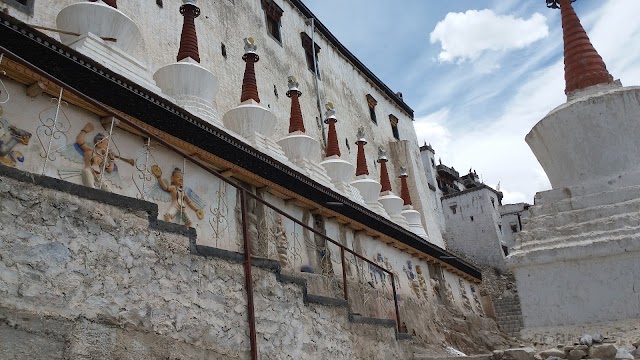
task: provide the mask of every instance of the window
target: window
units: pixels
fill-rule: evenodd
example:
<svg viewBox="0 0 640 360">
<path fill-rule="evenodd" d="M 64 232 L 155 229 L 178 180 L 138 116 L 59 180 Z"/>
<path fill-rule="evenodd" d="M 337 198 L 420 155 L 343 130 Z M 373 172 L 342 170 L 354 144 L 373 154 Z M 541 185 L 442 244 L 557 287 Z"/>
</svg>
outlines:
<svg viewBox="0 0 640 360">
<path fill-rule="evenodd" d="M 163 0 L 156 0 L 156 4 L 161 8 L 163 8 Z"/>
<path fill-rule="evenodd" d="M 472 216 L 470 216 L 471 223 L 472 222 L 474 221 L 474 217 Z"/>
<path fill-rule="evenodd" d="M 280 29 L 281 25 L 281 18 L 284 11 L 272 0 L 262 0 L 262 6 L 265 11 L 265 14 L 267 31 L 271 37 L 279 43 L 282 43 L 281 37 L 281 33 Z"/>
<path fill-rule="evenodd" d="M 456 214 L 457 212 L 457 204 L 452 204 L 449 206 L 452 212 L 452 214 Z"/>
<path fill-rule="evenodd" d="M 32 16 L 33 12 L 34 4 L 35 0 L 3 0 L 4 3 Z"/>
<path fill-rule="evenodd" d="M 433 158 L 429 159 L 431 160 L 431 164 L 434 169 L 436 166 L 435 162 Z"/>
<path fill-rule="evenodd" d="M 302 41 L 302 45 L 304 49 L 308 68 L 312 73 L 316 74 L 314 67 L 314 57 L 315 59 L 315 64 L 317 68 L 317 74 L 319 80 L 320 78 L 320 74 L 318 60 L 318 55 L 321 48 L 314 42 L 312 46 L 312 41 L 310 37 L 303 31 L 301 34 Z"/>
<path fill-rule="evenodd" d="M 400 138 L 398 130 L 398 118 L 393 115 L 390 114 L 389 117 L 391 125 L 394 138 L 395 138 L 398 140 L 400 140 Z"/>
<path fill-rule="evenodd" d="M 375 110 L 376 104 L 377 106 L 377 101 L 369 94 L 367 94 L 366 97 L 370 113 L 370 117 L 372 121 L 373 122 L 377 124 L 377 120 Z"/>
<path fill-rule="evenodd" d="M 518 231 L 517 224 L 512 222 L 511 224 L 510 222 L 510 227 L 513 233 L 517 233 Z"/>
<path fill-rule="evenodd" d="M 221 43 L 221 53 L 222 55 L 226 60 L 227 56 L 226 45 L 223 43 Z"/>
<path fill-rule="evenodd" d="M 492 196 L 491 198 L 491 202 L 494 208 L 496 207 L 495 204 L 495 200 Z"/>
</svg>

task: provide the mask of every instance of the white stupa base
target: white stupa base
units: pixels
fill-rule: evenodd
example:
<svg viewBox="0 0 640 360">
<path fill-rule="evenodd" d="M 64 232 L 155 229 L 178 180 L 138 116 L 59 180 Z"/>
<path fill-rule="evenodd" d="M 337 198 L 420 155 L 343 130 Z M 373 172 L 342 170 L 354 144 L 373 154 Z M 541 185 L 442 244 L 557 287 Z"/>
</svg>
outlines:
<svg viewBox="0 0 640 360">
<path fill-rule="evenodd" d="M 597 186 L 593 184 L 557 189 L 536 194 L 536 205 L 532 207 L 528 224 L 516 237 L 516 243 L 507 259 L 507 265 L 515 274 L 520 297 L 525 328 L 535 328 L 570 325 L 593 324 L 609 321 L 640 319 L 640 299 L 638 295 L 640 262 L 640 185 L 619 187 L 619 182 L 603 181 Z M 619 180 L 633 182 L 633 177 Z"/>
<path fill-rule="evenodd" d="M 331 179 L 328 175 L 324 167 L 320 166 L 320 164 L 309 159 L 320 159 L 320 145 L 317 140 L 301 132 L 295 132 L 277 141 L 289 160 L 300 169 L 303 173 L 319 183 L 333 190 L 336 190 L 335 186 L 331 183 Z"/>
<path fill-rule="evenodd" d="M 366 206 L 371 210 L 380 215 L 388 219 L 391 219 L 383 207 L 378 201 L 378 197 L 381 188 L 381 184 L 377 181 L 369 178 L 365 175 L 356 176 L 356 180 L 352 181 L 351 184 L 354 187 L 359 191 L 364 201 Z"/>
<path fill-rule="evenodd" d="M 250 134 L 246 138 L 253 147 L 281 162 L 289 166 L 291 163 L 287 157 L 283 150 L 277 142 L 270 138 L 258 132 L 253 132 L 255 133 Z"/>
<path fill-rule="evenodd" d="M 401 214 L 406 220 L 409 225 L 409 230 L 426 240 L 429 240 L 428 236 L 422 224 L 421 219 L 421 215 L 418 211 L 414 210 L 411 205 L 405 205 Z"/>
<path fill-rule="evenodd" d="M 319 164 L 324 168 L 336 190 L 353 201 L 358 203 L 364 205 L 365 203 L 359 191 L 349 183 L 354 174 L 355 168 L 350 162 L 344 160 L 337 156 L 332 156 L 327 158 Z"/>
<path fill-rule="evenodd" d="M 318 141 L 310 136 L 298 131 L 298 132 L 291 133 L 285 137 L 277 141 L 291 162 L 300 166 L 303 159 L 320 159 L 320 145 Z"/>
<path fill-rule="evenodd" d="M 85 35 L 91 33 L 96 34 L 101 37 L 117 39 L 115 42 L 109 42 L 109 47 L 120 49 L 125 52 L 129 52 L 137 46 L 142 36 L 140 31 L 136 24 L 127 16 L 118 10 L 109 6 L 102 2 L 79 2 L 63 8 L 58 14 L 56 20 L 56 24 L 58 29 Z M 78 36 L 59 33 L 62 44 L 68 45 L 78 40 Z"/>
<path fill-rule="evenodd" d="M 163 93 L 173 98 L 175 102 L 186 110 L 208 122 L 218 127 L 224 127 L 212 102 L 218 92 L 219 84 L 217 77 L 207 69 L 203 67 L 191 58 L 187 58 L 179 62 L 167 65 L 161 68 L 154 74 L 154 78 L 157 84 L 162 90 Z"/>
<path fill-rule="evenodd" d="M 381 196 L 378 198 L 378 202 L 382 205 L 392 221 L 401 226 L 409 230 L 410 228 L 408 223 L 406 219 L 402 214 L 402 209 L 404 205 L 404 200 L 391 192 L 386 192 L 384 193 L 380 193 Z"/>
<path fill-rule="evenodd" d="M 248 100 L 226 112 L 223 117 L 223 123 L 226 128 L 246 139 L 253 147 L 286 164 L 291 164 L 284 151 L 281 147 L 272 137 L 277 121 L 276 116 L 269 110 L 261 106 L 253 100 Z"/>
<path fill-rule="evenodd" d="M 73 41 L 67 44 L 71 48 L 89 57 L 100 64 L 113 71 L 131 80 L 147 89 L 159 94 L 162 93 L 160 89 L 155 83 L 147 66 L 130 55 L 118 48 L 113 46 L 108 42 L 93 34 L 92 32 L 78 37 L 73 36 Z"/>
<path fill-rule="evenodd" d="M 277 122 L 276 116 L 269 110 L 261 106 L 253 100 L 248 100 L 226 112 L 223 117 L 224 126 L 228 129 L 248 139 L 252 138 L 256 132 L 267 138 L 271 138 L 274 134 Z"/>
</svg>

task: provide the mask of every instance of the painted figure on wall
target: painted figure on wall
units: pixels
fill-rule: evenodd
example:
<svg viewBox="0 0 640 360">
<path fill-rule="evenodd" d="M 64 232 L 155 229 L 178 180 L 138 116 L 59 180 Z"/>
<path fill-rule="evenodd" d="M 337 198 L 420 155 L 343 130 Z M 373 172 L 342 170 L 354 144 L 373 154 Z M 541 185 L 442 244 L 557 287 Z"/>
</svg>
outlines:
<svg viewBox="0 0 640 360">
<path fill-rule="evenodd" d="M 408 279 L 410 287 L 415 295 L 420 299 L 421 295 L 417 278 L 416 274 L 414 272 L 413 268 L 413 264 L 409 259 L 406 266 L 403 266 L 403 270 L 405 273 Z"/>
<path fill-rule="evenodd" d="M 0 163 L 13 167 L 15 167 L 18 162 L 24 162 L 24 155 L 19 150 L 13 150 L 17 144 L 28 145 L 32 134 L 24 130 L 18 128 L 12 125 L 4 118 L 0 118 L 0 159 Z M 2 116 L 2 111 L 0 107 L 0 117 Z"/>
<path fill-rule="evenodd" d="M 371 264 L 369 264 L 369 268 L 371 276 L 373 278 L 375 285 L 377 285 L 379 281 L 383 286 L 385 284 L 386 278 L 386 273 L 379 268 Z M 383 256 L 379 253 L 378 253 L 375 259 L 375 263 L 383 267 L 385 266 Z"/>
<path fill-rule="evenodd" d="M 162 178 L 162 171 L 159 166 L 153 165 L 150 170 L 157 180 L 157 184 L 149 190 L 149 197 L 158 201 L 167 202 L 171 203 L 162 216 L 166 222 L 172 222 L 191 227 L 193 223 L 187 213 L 187 207 L 195 212 L 198 219 L 200 220 L 204 218 L 204 213 L 203 209 L 205 205 L 201 198 L 189 187 L 184 187 L 184 175 L 182 169 L 176 167 L 172 172 L 170 182 Z"/>
<path fill-rule="evenodd" d="M 64 158 L 84 166 L 82 170 L 70 169 L 63 169 L 57 170 L 62 180 L 80 175 L 83 185 L 93 188 L 98 188 L 105 191 L 112 192 L 114 186 L 122 189 L 122 184 L 119 175 L 116 160 L 120 160 L 125 162 L 132 166 L 135 164 L 133 160 L 121 158 L 110 147 L 110 138 L 99 132 L 92 137 L 87 136 L 95 130 L 93 123 L 87 123 L 81 130 L 76 137 L 76 142 L 65 146 L 60 149 L 60 153 Z"/>
</svg>

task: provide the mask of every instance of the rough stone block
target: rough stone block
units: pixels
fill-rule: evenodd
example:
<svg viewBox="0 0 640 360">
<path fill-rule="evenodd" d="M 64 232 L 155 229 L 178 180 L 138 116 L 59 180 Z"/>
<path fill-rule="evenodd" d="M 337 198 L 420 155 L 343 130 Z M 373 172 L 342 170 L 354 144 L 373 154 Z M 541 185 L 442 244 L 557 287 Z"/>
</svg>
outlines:
<svg viewBox="0 0 640 360">
<path fill-rule="evenodd" d="M 611 344 L 605 344 L 601 345 L 595 345 L 590 348 L 588 352 L 589 358 L 610 359 L 615 357 L 618 351 L 615 345 Z"/>
<path fill-rule="evenodd" d="M 511 349 L 505 350 L 505 355 L 509 358 L 515 360 L 533 360 L 536 353 L 534 349 L 530 347 L 525 347 L 527 348 L 521 348 Z"/>
<path fill-rule="evenodd" d="M 544 359 L 546 359 L 550 357 L 556 357 L 561 359 L 565 359 L 566 355 L 564 351 L 557 349 L 549 349 L 541 352 L 538 354 Z"/>
</svg>

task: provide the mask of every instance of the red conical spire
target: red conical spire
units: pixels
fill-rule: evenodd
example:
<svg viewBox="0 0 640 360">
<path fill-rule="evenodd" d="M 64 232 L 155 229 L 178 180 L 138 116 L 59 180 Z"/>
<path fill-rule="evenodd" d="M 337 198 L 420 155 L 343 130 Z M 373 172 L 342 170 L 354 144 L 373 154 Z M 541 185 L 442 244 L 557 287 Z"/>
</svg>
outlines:
<svg viewBox="0 0 640 360">
<path fill-rule="evenodd" d="M 378 152 L 379 156 L 378 161 L 380 164 L 380 182 L 382 186 L 381 188 L 381 192 L 391 192 L 392 190 L 386 163 L 388 162 L 388 158 L 386 156 L 386 151 L 384 147 L 380 146 Z"/>
<path fill-rule="evenodd" d="M 191 58 L 199 63 L 200 61 L 197 36 L 195 24 L 195 20 L 200 14 L 200 10 L 196 5 L 196 0 L 183 0 L 183 4 L 180 8 L 180 12 L 184 18 L 182 32 L 181 34 L 180 47 L 177 58 L 177 62 L 187 58 Z"/>
<path fill-rule="evenodd" d="M 327 147 L 325 156 L 328 157 L 332 156 L 336 156 L 340 157 L 341 153 L 339 147 L 337 134 L 335 124 L 337 123 L 337 119 L 335 116 L 335 111 L 334 107 L 332 103 L 328 103 L 326 106 L 327 110 L 327 118 L 323 121 L 329 125 L 328 132 L 327 143 Z"/>
<path fill-rule="evenodd" d="M 260 103 L 255 73 L 255 69 L 254 64 L 259 61 L 259 57 L 256 52 L 257 47 L 254 43 L 254 38 L 245 38 L 245 53 L 242 58 L 246 63 L 242 87 L 241 103 L 251 99 L 258 103 Z"/>
<path fill-rule="evenodd" d="M 614 80 L 612 76 L 608 71 L 602 58 L 595 49 L 581 24 L 579 19 L 572 6 L 572 0 L 560 0 L 564 43 L 565 65 L 566 94 L 595 85 L 612 83 Z"/>
<path fill-rule="evenodd" d="M 400 176 L 399 176 L 401 180 L 401 197 L 404 201 L 404 205 L 412 205 L 412 202 L 408 187 L 407 180 L 408 175 L 405 167 L 400 167 Z"/>
<path fill-rule="evenodd" d="M 365 175 L 369 175 L 368 167 L 366 161 L 366 155 L 364 149 L 364 145 L 368 144 L 364 136 L 364 128 L 360 127 L 357 134 L 358 139 L 357 139 L 356 143 L 358 147 L 357 157 L 356 176 Z"/>
<path fill-rule="evenodd" d="M 289 89 L 286 94 L 286 95 L 292 99 L 291 107 L 290 120 L 289 133 L 300 131 L 300 132 L 305 133 L 304 121 L 302 115 L 299 98 L 302 94 L 298 88 L 299 84 L 294 76 L 290 76 L 288 84 L 289 85 Z"/>
</svg>

